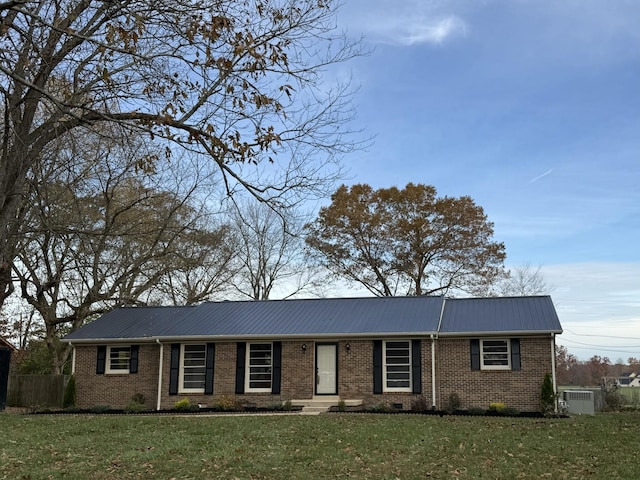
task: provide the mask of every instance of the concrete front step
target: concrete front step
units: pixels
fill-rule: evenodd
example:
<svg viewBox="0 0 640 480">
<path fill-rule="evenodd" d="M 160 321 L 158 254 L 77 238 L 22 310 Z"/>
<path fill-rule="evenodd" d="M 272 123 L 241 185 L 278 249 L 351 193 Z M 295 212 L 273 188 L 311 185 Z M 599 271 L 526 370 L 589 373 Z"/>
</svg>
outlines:
<svg viewBox="0 0 640 480">
<path fill-rule="evenodd" d="M 342 399 L 338 396 L 315 396 L 310 399 L 294 400 L 290 401 L 293 406 L 301 406 L 303 407 L 302 411 L 306 413 L 323 413 L 328 411 L 333 406 L 337 406 L 342 401 L 344 401 L 345 406 L 359 406 L 363 404 L 362 399 Z"/>
</svg>

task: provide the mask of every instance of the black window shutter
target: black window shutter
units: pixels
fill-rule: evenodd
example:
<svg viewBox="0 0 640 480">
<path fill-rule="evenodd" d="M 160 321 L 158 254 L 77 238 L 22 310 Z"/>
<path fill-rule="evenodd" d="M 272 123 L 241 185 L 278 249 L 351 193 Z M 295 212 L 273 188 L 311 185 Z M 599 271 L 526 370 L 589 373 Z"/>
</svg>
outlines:
<svg viewBox="0 0 640 480">
<path fill-rule="evenodd" d="M 421 374 L 422 370 L 421 359 L 421 340 L 412 340 L 412 393 L 417 394 L 421 394 L 422 392 Z"/>
<path fill-rule="evenodd" d="M 246 342 L 238 342 L 237 345 L 236 373 L 236 383 L 235 394 L 244 394 L 245 374 Z"/>
<path fill-rule="evenodd" d="M 272 394 L 281 394 L 281 353 L 282 349 L 281 342 L 273 342 L 272 349 L 273 360 L 272 363 Z"/>
<path fill-rule="evenodd" d="M 179 374 L 180 362 L 180 343 L 175 343 L 171 345 L 170 373 L 169 380 L 169 395 L 177 395 L 178 391 Z"/>
<path fill-rule="evenodd" d="M 96 370 L 96 374 L 104 374 L 105 372 L 106 360 L 106 355 L 107 347 L 105 346 L 98 346 L 97 349 L 97 357 Z"/>
<path fill-rule="evenodd" d="M 381 394 L 383 391 L 383 359 L 382 344 L 382 340 L 374 340 L 373 345 L 373 394 Z"/>
<path fill-rule="evenodd" d="M 130 348 L 130 359 L 129 372 L 132 373 L 138 373 L 138 367 L 139 361 L 138 363 L 139 353 L 139 346 L 137 345 L 132 345 Z"/>
<path fill-rule="evenodd" d="M 480 370 L 480 339 L 471 339 L 470 342 L 471 367 L 471 370 Z"/>
<path fill-rule="evenodd" d="M 521 370 L 521 365 L 520 344 L 520 340 L 517 338 L 511 338 L 511 370 Z"/>
<path fill-rule="evenodd" d="M 205 394 L 213 394 L 214 376 L 215 350 L 215 343 L 206 343 L 206 360 L 205 383 Z"/>
</svg>

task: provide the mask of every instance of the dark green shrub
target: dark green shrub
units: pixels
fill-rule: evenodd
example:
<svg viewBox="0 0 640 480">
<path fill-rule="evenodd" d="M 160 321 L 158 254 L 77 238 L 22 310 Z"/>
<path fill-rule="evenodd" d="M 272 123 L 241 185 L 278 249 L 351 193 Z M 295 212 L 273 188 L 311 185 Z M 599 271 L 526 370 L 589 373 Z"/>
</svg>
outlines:
<svg viewBox="0 0 640 480">
<path fill-rule="evenodd" d="M 471 407 L 468 409 L 468 413 L 471 415 L 481 416 L 486 414 L 486 412 L 483 408 L 477 407 Z"/>
<path fill-rule="evenodd" d="M 63 400 L 63 408 L 67 409 L 72 408 L 76 406 L 76 385 L 75 378 L 72 374 L 69 379 L 65 388 Z"/>
<path fill-rule="evenodd" d="M 430 406 L 427 401 L 425 397 L 420 397 L 417 399 L 412 401 L 411 406 L 411 411 L 418 412 L 424 412 L 430 410 Z"/>
<path fill-rule="evenodd" d="M 131 401 L 127 405 L 124 410 L 127 413 L 138 413 L 146 410 L 145 397 L 141 393 L 137 393 L 132 396 Z"/>
<path fill-rule="evenodd" d="M 542 384 L 541 391 L 540 404 L 542 413 L 547 416 L 555 414 L 556 395 L 554 391 L 553 386 L 551 375 L 547 373 L 544 378 Z"/>
<path fill-rule="evenodd" d="M 460 409 L 461 403 L 460 399 L 457 393 L 453 392 L 450 393 L 444 406 L 444 409 L 447 413 L 452 414 L 456 412 L 456 411 Z"/>
</svg>

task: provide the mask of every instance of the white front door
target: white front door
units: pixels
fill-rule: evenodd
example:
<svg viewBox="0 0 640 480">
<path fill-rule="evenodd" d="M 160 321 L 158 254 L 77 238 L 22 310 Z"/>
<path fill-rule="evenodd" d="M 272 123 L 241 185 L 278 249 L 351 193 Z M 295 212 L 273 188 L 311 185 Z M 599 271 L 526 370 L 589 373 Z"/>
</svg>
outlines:
<svg viewBox="0 0 640 480">
<path fill-rule="evenodd" d="M 320 344 L 316 346 L 316 394 L 337 394 L 337 344 Z"/>
</svg>

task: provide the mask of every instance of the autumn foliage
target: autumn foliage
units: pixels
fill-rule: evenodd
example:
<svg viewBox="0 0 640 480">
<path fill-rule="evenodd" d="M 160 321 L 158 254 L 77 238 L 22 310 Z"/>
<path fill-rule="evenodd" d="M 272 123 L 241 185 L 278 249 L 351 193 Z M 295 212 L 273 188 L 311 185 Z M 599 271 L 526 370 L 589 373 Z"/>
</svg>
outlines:
<svg viewBox="0 0 640 480">
<path fill-rule="evenodd" d="M 394 187 L 375 190 L 369 185 L 359 184 L 348 187 L 343 185 L 331 196 L 331 204 L 321 209 L 317 219 L 308 226 L 307 245 L 321 263 L 338 276 L 363 285 L 374 294 L 380 296 L 446 294 L 458 291 L 480 294 L 501 274 L 505 255 L 504 244 L 493 241 L 493 224 L 489 222 L 482 208 L 469 197 L 439 197 L 434 186 L 410 183 L 403 189 Z"/>
</svg>

